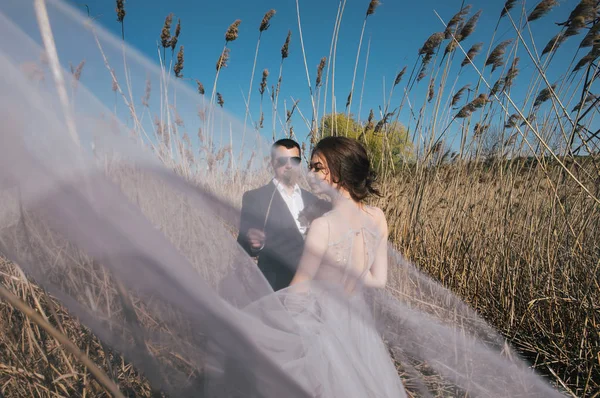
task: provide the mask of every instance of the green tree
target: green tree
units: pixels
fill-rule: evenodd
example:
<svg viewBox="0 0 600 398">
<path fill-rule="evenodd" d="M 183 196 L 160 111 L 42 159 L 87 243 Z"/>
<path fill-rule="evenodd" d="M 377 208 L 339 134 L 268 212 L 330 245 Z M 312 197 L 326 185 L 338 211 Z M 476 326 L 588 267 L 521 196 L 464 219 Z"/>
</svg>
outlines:
<svg viewBox="0 0 600 398">
<path fill-rule="evenodd" d="M 413 144 L 410 140 L 406 129 L 400 122 L 393 122 L 374 121 L 372 111 L 366 123 L 362 124 L 357 121 L 351 113 L 349 117 L 344 113 L 329 114 L 322 117 L 320 125 L 320 137 L 335 136 L 345 136 L 359 140 L 364 144 L 371 158 L 373 165 L 378 172 L 384 172 L 392 169 L 396 169 L 406 162 L 411 160 L 413 156 Z"/>
</svg>

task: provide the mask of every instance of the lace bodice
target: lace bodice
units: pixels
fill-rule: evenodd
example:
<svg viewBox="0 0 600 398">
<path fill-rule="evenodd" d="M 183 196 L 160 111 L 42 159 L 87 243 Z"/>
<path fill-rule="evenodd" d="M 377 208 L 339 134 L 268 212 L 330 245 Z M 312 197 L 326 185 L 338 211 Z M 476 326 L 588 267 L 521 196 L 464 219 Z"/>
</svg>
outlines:
<svg viewBox="0 0 600 398">
<path fill-rule="evenodd" d="M 333 210 L 323 215 L 328 225 L 328 247 L 318 273 L 316 279 L 342 284 L 346 290 L 352 291 L 361 284 L 375 260 L 376 250 L 382 236 L 377 227 L 374 216 L 375 208 L 366 206 L 363 210 L 355 209 L 348 211 L 347 209 Z"/>
</svg>

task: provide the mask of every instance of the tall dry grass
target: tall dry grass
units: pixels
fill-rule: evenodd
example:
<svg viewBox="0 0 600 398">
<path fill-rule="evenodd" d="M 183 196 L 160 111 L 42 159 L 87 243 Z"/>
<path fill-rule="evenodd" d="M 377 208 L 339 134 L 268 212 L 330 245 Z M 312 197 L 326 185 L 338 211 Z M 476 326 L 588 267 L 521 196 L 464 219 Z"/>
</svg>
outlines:
<svg viewBox="0 0 600 398">
<path fill-rule="evenodd" d="M 74 317 L 70 315 L 58 301 L 28 279 L 18 267 L 0 258 L 0 276 L 1 288 L 5 288 L 36 315 L 42 318 L 42 322 L 6 301 L 0 301 L 0 319 L 2 326 L 0 333 L 0 354 L 3 358 L 0 364 L 0 379 L 1 393 L 6 397 L 55 397 L 59 396 L 74 397 L 111 397 L 110 390 L 101 384 L 91 375 L 89 370 L 75 353 L 70 352 L 42 326 L 48 324 L 57 330 L 108 375 L 124 396 L 151 396 L 152 389 L 146 379 L 129 363 L 125 362 L 122 356 L 107 347 L 92 333 Z"/>
<path fill-rule="evenodd" d="M 419 265 L 422 270 L 462 297 L 507 338 L 538 371 L 558 383 L 573 396 L 596 396 L 600 391 L 600 305 L 600 244 L 598 240 L 600 229 L 600 210 L 574 182 L 566 183 L 557 193 L 553 180 L 562 174 L 556 166 L 548 177 L 538 165 L 516 162 L 512 164 L 448 166 L 422 172 L 409 171 L 384 181 L 384 198 L 376 202 L 384 209 L 389 218 L 392 239 L 400 250 Z M 575 174 L 587 182 L 584 172 L 574 170 Z"/>
<path fill-rule="evenodd" d="M 396 168 L 394 154 L 383 148 L 385 160 L 379 170 L 384 198 L 374 201 L 387 212 L 393 243 L 419 267 L 465 299 L 494 326 L 542 373 L 571 396 L 600 397 L 600 204 L 600 177 L 598 163 L 598 132 L 593 129 L 599 100 L 593 93 L 598 75 L 600 28 L 597 2 L 584 0 L 578 3 L 550 43 L 539 43 L 535 39 L 535 21 L 547 17 L 557 3 L 545 0 L 528 5 L 507 1 L 502 8 L 491 40 L 486 42 L 477 37 L 478 14 L 467 5 L 439 26 L 417 51 L 413 69 L 404 67 L 391 88 L 403 88 L 400 95 L 383 102 L 378 124 L 370 117 L 364 128 L 377 124 L 384 135 L 391 120 L 407 126 L 416 148 L 413 161 Z M 1 363 L 0 390 L 5 396 L 101 396 L 107 392 L 73 356 L 19 310 L 2 302 L 0 337 Z M 238 204 L 243 190 L 262 184 L 267 176 L 236 172 L 235 157 L 226 140 L 216 149 L 210 126 L 218 122 L 205 114 L 207 129 L 198 133 L 199 153 L 185 136 L 179 134 L 169 112 L 156 116 L 156 127 L 146 142 L 166 165 L 195 183 L 207 184 Z M 118 354 L 104 348 L 101 342 L 24 276 L 15 264 L 1 263 L 1 283 L 32 307 L 79 347 L 127 394 L 152 396 L 150 385 Z M 292 134 L 291 115 L 297 110 L 310 134 L 307 138 L 309 147 L 320 135 L 318 119 L 323 81 L 325 90 L 322 108 L 337 112 L 335 102 L 326 99 L 335 95 L 335 73 L 339 28 L 347 1 L 341 0 L 333 31 L 330 53 L 318 64 L 313 84 L 304 55 L 312 110 L 305 112 L 296 104 L 290 109 L 280 109 L 279 98 L 285 60 L 290 46 L 302 44 L 302 35 L 292 41 L 289 33 L 283 47 L 278 79 L 271 91 L 273 137 Z M 559 80 L 550 82 L 547 76 L 558 48 L 567 45 L 578 45 L 579 53 Z M 238 39 L 238 20 L 227 30 L 225 46 L 219 58 L 210 101 L 215 101 L 220 70 L 228 64 L 229 42 Z M 162 60 L 165 88 L 171 76 L 165 48 L 175 51 L 168 16 L 165 26 Z M 202 161 L 216 174 L 220 165 L 230 165 L 220 179 L 203 180 L 195 173 L 194 162 Z M 525 59 L 532 63 L 536 72 L 527 82 L 519 82 L 519 67 Z M 350 110 L 362 45 L 360 41 L 348 104 Z M 500 25 L 512 27 L 511 38 L 495 41 Z M 456 152 L 447 147 L 451 132 L 458 132 L 460 145 Z M 467 84 L 457 88 L 458 79 L 468 70 L 475 77 Z M 250 84 L 252 89 L 262 30 L 261 22 Z M 516 83 L 527 87 L 524 98 L 514 98 L 513 89 Z M 117 13 L 124 39 L 124 7 L 117 1 Z M 120 93 L 126 105 L 127 97 L 115 78 L 114 91 Z M 429 88 L 423 98 L 415 95 L 420 84 Z M 392 269 L 389 290 L 400 284 Z M 375 19 L 378 14 L 367 11 L 361 33 L 361 41 L 368 16 Z M 159 93 L 163 102 L 169 102 L 166 88 Z M 174 220 L 159 217 L 155 221 L 166 225 Z M 250 98 L 248 94 L 245 118 L 249 117 Z M 197 80 L 199 94 L 204 95 L 203 85 Z M 251 158 L 262 162 L 258 153 Z"/>
</svg>

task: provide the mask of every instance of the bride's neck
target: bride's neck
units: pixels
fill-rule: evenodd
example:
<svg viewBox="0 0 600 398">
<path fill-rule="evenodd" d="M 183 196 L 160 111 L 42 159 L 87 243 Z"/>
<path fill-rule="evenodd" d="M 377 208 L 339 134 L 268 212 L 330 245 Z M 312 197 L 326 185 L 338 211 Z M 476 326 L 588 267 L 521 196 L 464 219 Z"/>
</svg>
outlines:
<svg viewBox="0 0 600 398">
<path fill-rule="evenodd" d="M 360 207 L 361 205 L 352 198 L 348 192 L 344 190 L 345 191 L 337 191 L 331 196 L 331 200 L 333 208 L 339 209 L 339 208 L 351 206 Z"/>
</svg>

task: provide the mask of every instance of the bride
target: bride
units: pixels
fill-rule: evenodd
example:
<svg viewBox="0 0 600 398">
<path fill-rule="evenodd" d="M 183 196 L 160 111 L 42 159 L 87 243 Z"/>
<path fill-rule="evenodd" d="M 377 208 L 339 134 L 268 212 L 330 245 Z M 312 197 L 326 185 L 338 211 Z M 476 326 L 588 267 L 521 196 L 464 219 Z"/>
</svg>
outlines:
<svg viewBox="0 0 600 398">
<path fill-rule="evenodd" d="M 264 345 L 266 350 L 302 353 L 292 358 L 287 357 L 279 362 L 282 367 L 290 369 L 294 378 L 303 380 L 302 386 L 315 397 L 404 397 L 405 393 L 397 371 L 384 345 L 375 328 L 363 295 L 363 287 L 382 288 L 386 285 L 388 268 L 387 249 L 388 230 L 385 216 L 380 209 L 366 205 L 365 199 L 378 192 L 373 186 L 373 176 L 366 150 L 358 141 L 343 137 L 327 137 L 318 142 L 312 152 L 308 179 L 313 193 L 328 196 L 333 209 L 312 221 L 306 237 L 306 245 L 296 273 L 289 287 L 275 293 L 280 298 L 296 326 L 301 339 L 282 348 L 271 342 Z M 261 301 L 250 305 L 245 311 L 254 311 L 261 305 Z"/>
</svg>

